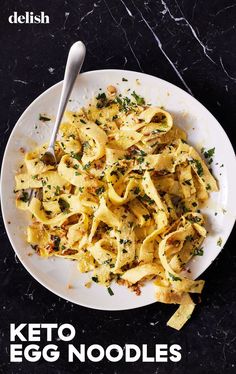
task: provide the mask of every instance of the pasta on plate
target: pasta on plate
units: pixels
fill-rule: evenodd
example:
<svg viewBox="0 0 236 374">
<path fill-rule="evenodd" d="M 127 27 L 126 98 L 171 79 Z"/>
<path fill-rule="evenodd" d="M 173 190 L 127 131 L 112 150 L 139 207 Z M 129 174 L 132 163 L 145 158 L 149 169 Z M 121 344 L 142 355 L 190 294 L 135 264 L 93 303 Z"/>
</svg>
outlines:
<svg viewBox="0 0 236 374">
<path fill-rule="evenodd" d="M 206 236 L 205 219 L 199 209 L 202 203 L 209 198 L 209 192 L 218 190 L 217 183 L 205 163 L 194 148 L 186 142 L 187 136 L 185 132 L 174 124 L 171 114 L 162 108 L 146 104 L 144 99 L 134 92 L 128 98 L 118 95 L 115 87 L 109 85 L 107 93 L 100 92 L 88 107 L 81 109 L 77 112 L 65 112 L 65 121 L 61 124 L 59 137 L 55 147 L 57 166 L 47 165 L 40 159 L 47 148 L 47 143 L 25 154 L 24 165 L 16 176 L 16 204 L 18 208 L 30 212 L 31 222 L 27 229 L 27 240 L 41 257 L 57 256 L 76 260 L 80 272 L 93 272 L 91 280 L 108 288 L 112 280 L 127 286 L 139 294 L 143 281 L 153 279 L 156 300 L 165 303 L 179 304 L 179 307 L 167 324 L 176 329 L 180 329 L 192 314 L 195 306 L 190 294 L 202 292 L 204 280 L 190 280 L 186 265 L 193 256 L 201 254 L 203 241 Z M 34 189 L 33 197 L 29 200 L 29 189 Z"/>
</svg>

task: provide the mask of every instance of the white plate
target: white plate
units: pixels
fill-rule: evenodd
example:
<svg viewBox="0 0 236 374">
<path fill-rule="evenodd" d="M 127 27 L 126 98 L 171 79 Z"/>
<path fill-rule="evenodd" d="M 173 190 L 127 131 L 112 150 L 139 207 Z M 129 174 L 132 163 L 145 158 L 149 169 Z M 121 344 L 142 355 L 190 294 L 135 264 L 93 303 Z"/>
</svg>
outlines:
<svg viewBox="0 0 236 374">
<path fill-rule="evenodd" d="M 211 194 L 211 198 L 204 210 L 208 217 L 209 234 L 204 243 L 204 255 L 193 260 L 190 265 L 192 277 L 196 278 L 207 268 L 218 255 L 226 241 L 233 227 L 236 213 L 236 180 L 235 173 L 236 167 L 234 151 L 226 134 L 218 122 L 205 107 L 183 90 L 161 79 L 148 75 L 129 71 L 115 70 L 103 70 L 84 73 L 79 76 L 75 85 L 68 107 L 73 110 L 87 103 L 100 89 L 105 90 L 109 84 L 116 85 L 121 93 L 127 95 L 127 89 L 135 90 L 139 94 L 145 97 L 148 103 L 164 107 L 174 115 L 175 124 L 187 130 L 189 137 L 189 142 L 199 150 L 203 147 L 207 149 L 215 147 L 216 151 L 212 166 L 214 174 L 219 182 L 220 192 Z M 28 151 L 34 146 L 48 140 L 54 122 L 41 124 L 38 120 L 39 113 L 44 113 L 55 116 L 59 99 L 62 83 L 60 82 L 43 93 L 30 105 L 22 115 L 15 126 L 9 139 L 5 152 L 2 165 L 1 194 L 3 218 L 10 241 L 18 257 L 29 272 L 43 285 L 57 295 L 74 303 L 92 308 L 106 310 L 124 310 L 147 305 L 155 301 L 153 287 L 151 283 L 143 287 L 141 296 L 137 296 L 125 288 L 116 284 L 111 286 L 115 296 L 110 296 L 106 289 L 94 283 L 88 290 L 84 285 L 89 276 L 88 274 L 81 274 L 77 271 L 75 262 L 59 258 L 45 260 L 36 255 L 28 256 L 32 250 L 25 241 L 25 232 L 28 221 L 25 212 L 16 209 L 15 205 L 14 186 L 14 175 L 18 168 L 23 157 L 18 148 L 23 147 Z M 222 237 L 222 247 L 217 246 L 218 237 Z M 67 288 L 68 283 L 73 285 L 72 289 Z M 124 76 L 129 82 L 121 81 Z"/>
</svg>

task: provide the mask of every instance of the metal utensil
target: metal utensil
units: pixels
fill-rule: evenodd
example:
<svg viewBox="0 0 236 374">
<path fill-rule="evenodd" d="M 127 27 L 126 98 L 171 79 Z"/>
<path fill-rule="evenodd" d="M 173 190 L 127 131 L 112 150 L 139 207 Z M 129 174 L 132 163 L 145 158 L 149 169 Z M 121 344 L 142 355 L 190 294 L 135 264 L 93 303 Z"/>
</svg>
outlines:
<svg viewBox="0 0 236 374">
<path fill-rule="evenodd" d="M 45 164 L 50 165 L 56 165 L 56 159 L 54 149 L 54 147 L 58 131 L 66 106 L 77 76 L 80 71 L 85 57 L 86 49 L 84 44 L 80 40 L 79 42 L 74 43 L 70 49 L 67 60 L 62 89 L 58 110 L 54 127 L 51 136 L 48 148 L 44 155 L 42 155 L 41 159 Z"/>
</svg>

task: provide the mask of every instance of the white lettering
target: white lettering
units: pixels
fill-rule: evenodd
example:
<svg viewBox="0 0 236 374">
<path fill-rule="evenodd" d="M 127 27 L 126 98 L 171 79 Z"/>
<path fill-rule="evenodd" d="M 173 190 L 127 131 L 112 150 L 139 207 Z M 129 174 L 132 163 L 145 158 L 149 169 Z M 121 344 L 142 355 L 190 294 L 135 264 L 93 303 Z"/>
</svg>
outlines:
<svg viewBox="0 0 236 374">
<path fill-rule="evenodd" d="M 10 324 L 10 341 L 15 341 L 15 337 L 17 337 L 22 341 L 26 341 L 26 339 L 22 334 L 20 331 L 26 326 L 25 322 L 24 324 L 20 324 L 16 329 L 15 324 Z"/>
<path fill-rule="evenodd" d="M 167 353 L 168 345 L 166 344 L 159 344 L 157 345 L 156 346 L 156 362 L 167 362 L 168 360 L 168 356 L 167 358 L 168 352 Z"/>
<path fill-rule="evenodd" d="M 74 346 L 75 345 L 69 344 L 68 347 L 68 360 L 69 362 L 73 362 L 74 360 L 74 355 L 78 358 L 80 362 L 85 362 L 85 344 L 81 344 L 80 347 L 80 351 L 77 350 Z"/>
<path fill-rule="evenodd" d="M 69 341 L 73 339 L 75 336 L 76 332 L 74 327 L 70 324 L 65 324 L 61 325 L 58 329 L 58 336 L 61 340 L 65 341 Z M 64 330 L 66 329 L 70 330 L 70 333 L 68 335 L 64 335 Z"/>
<path fill-rule="evenodd" d="M 105 354 L 104 349 L 104 348 L 97 344 L 94 344 L 90 346 L 87 351 L 87 355 L 89 360 L 93 362 L 97 362 L 101 361 L 104 357 Z M 92 353 L 94 349 L 99 351 L 99 355 L 94 357 Z"/>
<path fill-rule="evenodd" d="M 141 355 L 141 351 L 139 347 L 137 345 L 133 344 L 128 344 L 125 346 L 126 352 L 126 362 L 133 362 L 137 361 L 140 357 Z M 132 350 L 135 351 L 135 355 L 133 356 L 131 356 L 131 352 Z"/>
<path fill-rule="evenodd" d="M 155 358 L 153 357 L 148 357 L 147 350 L 147 344 L 144 344 L 142 345 L 143 349 L 143 353 L 142 351 L 143 355 L 143 362 L 154 362 L 155 360 Z"/>
<path fill-rule="evenodd" d="M 120 345 L 115 344 L 111 344 L 113 345 L 108 346 L 106 350 L 106 357 L 109 361 L 113 362 L 117 362 L 121 360 L 123 356 L 123 350 Z M 116 352 L 116 356 L 114 357 L 111 353 L 112 350 L 115 350 Z M 118 351 L 118 356 L 117 354 Z"/>
<path fill-rule="evenodd" d="M 53 362 L 57 361 L 60 355 L 60 353 L 58 350 L 57 352 L 58 348 L 57 346 L 53 344 L 49 344 L 43 348 L 42 355 L 44 359 L 48 362 Z M 50 353 L 48 356 L 48 352 Z"/>
<path fill-rule="evenodd" d="M 181 346 L 177 344 L 174 344 L 170 346 L 170 350 L 169 350 L 172 355 L 171 357 L 170 355 L 170 360 L 173 362 L 177 362 L 181 360 L 182 356 L 180 352 L 179 351 L 181 350 Z"/>
<path fill-rule="evenodd" d="M 40 341 L 40 324 L 36 323 L 32 323 L 28 325 L 28 341 Z"/>
<path fill-rule="evenodd" d="M 52 329 L 54 329 L 58 328 L 58 324 L 54 323 L 42 323 L 41 326 L 41 328 L 45 328 L 47 331 L 47 341 L 52 341 Z"/>
<path fill-rule="evenodd" d="M 11 344 L 10 347 L 10 362 L 22 362 L 22 344 Z"/>
<path fill-rule="evenodd" d="M 49 24 L 50 20 L 48 14 L 47 16 L 43 10 L 42 12 L 41 10 L 40 15 L 34 15 L 34 12 L 30 11 L 32 12 L 25 11 L 25 15 L 17 15 L 19 14 L 15 11 L 14 10 L 13 14 L 8 17 L 9 24 L 10 23 L 17 23 L 24 24 L 22 23 L 29 24 L 38 24 L 40 23 L 45 24 Z"/>
<path fill-rule="evenodd" d="M 44 14 L 44 12 L 41 12 L 41 23 L 47 23 L 48 25 L 49 21 L 49 16 Z"/>
<path fill-rule="evenodd" d="M 16 12 L 14 12 L 13 15 L 11 15 L 9 16 L 8 21 L 13 24 L 14 23 L 15 23 L 14 17 Z"/>
<path fill-rule="evenodd" d="M 32 362 L 37 362 L 41 357 L 41 352 L 38 352 L 40 347 L 39 346 L 35 344 L 27 345 L 24 351 L 24 356 L 27 361 Z M 29 352 L 33 351 L 32 352 L 32 353 Z"/>
<path fill-rule="evenodd" d="M 21 24 L 25 23 L 25 21 L 26 17 L 22 15 L 21 15 L 17 17 L 17 22 Z"/>
</svg>

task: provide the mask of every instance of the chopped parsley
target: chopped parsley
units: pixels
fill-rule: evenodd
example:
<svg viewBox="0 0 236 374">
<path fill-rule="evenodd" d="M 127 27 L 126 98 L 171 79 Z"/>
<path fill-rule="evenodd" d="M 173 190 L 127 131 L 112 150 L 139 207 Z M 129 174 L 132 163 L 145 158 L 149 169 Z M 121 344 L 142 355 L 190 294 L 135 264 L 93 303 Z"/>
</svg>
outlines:
<svg viewBox="0 0 236 374">
<path fill-rule="evenodd" d="M 197 173 L 200 177 L 203 176 L 204 173 L 202 165 L 200 161 L 196 159 L 192 159 L 190 162 L 195 164 L 197 171 Z"/>
<path fill-rule="evenodd" d="M 90 148 L 90 145 L 88 141 L 87 141 L 83 143 L 83 149 L 87 149 Z"/>
<path fill-rule="evenodd" d="M 167 130 L 155 129 L 150 132 L 154 135 L 157 134 L 161 132 L 165 132 Z"/>
<path fill-rule="evenodd" d="M 201 218 L 197 216 L 193 216 L 195 217 L 187 218 L 191 223 L 199 223 L 201 220 Z"/>
<path fill-rule="evenodd" d="M 215 153 L 215 148 L 216 147 L 212 148 L 207 151 L 203 148 L 202 147 L 201 151 L 204 155 L 204 156 L 207 160 L 209 165 L 210 164 L 213 162 L 213 157 Z"/>
<path fill-rule="evenodd" d="M 150 205 L 154 204 L 156 202 L 154 200 L 150 198 L 147 194 L 145 194 L 142 196 L 141 197 L 142 200 Z"/>
<path fill-rule="evenodd" d="M 191 235 L 187 235 L 189 236 L 186 236 L 185 240 L 188 241 L 192 241 L 193 240 L 193 236 Z"/>
<path fill-rule="evenodd" d="M 80 119 L 80 122 L 84 124 L 88 123 L 82 119 Z"/>
<path fill-rule="evenodd" d="M 96 283 L 98 283 L 98 276 L 93 276 L 91 279 Z"/>
<path fill-rule="evenodd" d="M 52 120 L 51 119 L 41 114 L 39 114 L 39 120 L 45 122 Z"/>
<path fill-rule="evenodd" d="M 81 154 L 77 153 L 76 153 L 72 151 L 71 153 L 71 157 L 77 159 L 79 162 L 81 160 L 82 156 Z"/>
<path fill-rule="evenodd" d="M 97 100 L 97 108 L 101 108 L 105 107 L 109 105 L 109 101 L 105 93 L 103 92 L 104 93 L 99 93 L 96 98 Z"/>
<path fill-rule="evenodd" d="M 138 95 L 137 94 L 134 90 L 131 94 L 131 96 L 133 96 L 135 100 L 138 105 L 145 105 L 145 99 L 142 97 Z"/>
<path fill-rule="evenodd" d="M 143 158 L 145 157 L 140 156 L 142 157 L 138 157 L 137 160 L 139 164 L 143 163 L 145 159 Z"/>
<path fill-rule="evenodd" d="M 120 111 L 124 111 L 126 112 L 131 109 L 134 105 L 135 104 L 131 102 L 130 98 L 126 97 L 121 98 L 117 96 L 115 101 L 119 106 Z"/>
<path fill-rule="evenodd" d="M 113 296 L 114 294 L 114 293 L 110 287 L 108 287 L 107 290 L 110 296 Z"/>
<path fill-rule="evenodd" d="M 203 256 L 204 252 L 204 250 L 201 246 L 201 248 L 195 248 L 193 254 L 195 256 Z"/>
<path fill-rule="evenodd" d="M 59 236 L 52 236 L 53 246 L 53 250 L 55 251 L 59 251 L 59 247 L 60 243 L 61 240 Z"/>
<path fill-rule="evenodd" d="M 20 200 L 24 202 L 28 202 L 29 200 L 29 196 L 28 192 L 23 191 L 22 194 L 19 199 Z"/>
<path fill-rule="evenodd" d="M 220 248 L 222 245 L 222 239 L 220 236 L 217 242 L 217 244 Z"/>
<path fill-rule="evenodd" d="M 89 162 L 83 166 L 84 171 L 85 170 L 88 170 L 90 168 L 91 164 L 91 162 Z"/>
<path fill-rule="evenodd" d="M 192 185 L 191 180 L 192 179 L 187 179 L 189 180 L 185 180 L 181 183 L 184 185 L 188 185 L 191 186 Z"/>
<path fill-rule="evenodd" d="M 56 186 L 55 189 L 55 194 L 57 197 L 60 193 L 60 186 Z"/>
<path fill-rule="evenodd" d="M 122 244 L 126 245 L 127 244 L 128 245 L 132 244 L 132 241 L 128 239 L 120 239 L 120 244 Z"/>
<path fill-rule="evenodd" d="M 125 78 L 122 78 L 123 83 L 124 82 L 127 82 L 129 80 Z"/>
<path fill-rule="evenodd" d="M 171 273 L 169 272 L 168 272 L 170 279 L 174 281 L 182 281 L 181 278 L 177 277 Z"/>
<path fill-rule="evenodd" d="M 95 191 L 97 195 L 101 195 L 105 190 L 104 186 L 97 188 Z"/>
<path fill-rule="evenodd" d="M 140 192 L 141 191 L 139 187 L 135 187 L 132 191 L 135 195 L 138 195 Z"/>
<path fill-rule="evenodd" d="M 62 212 L 67 212 L 70 207 L 69 203 L 65 200 L 61 198 L 59 198 L 58 203 L 60 208 Z"/>
</svg>

